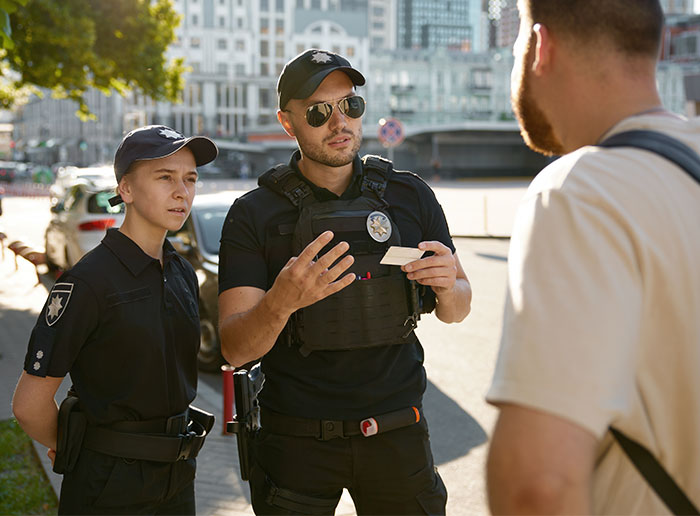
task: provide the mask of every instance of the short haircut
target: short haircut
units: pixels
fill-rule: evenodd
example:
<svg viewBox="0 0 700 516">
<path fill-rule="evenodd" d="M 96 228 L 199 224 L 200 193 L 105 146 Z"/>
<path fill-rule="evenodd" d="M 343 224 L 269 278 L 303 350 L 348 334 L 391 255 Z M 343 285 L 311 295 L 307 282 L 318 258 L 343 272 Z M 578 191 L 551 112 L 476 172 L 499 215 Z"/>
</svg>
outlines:
<svg viewBox="0 0 700 516">
<path fill-rule="evenodd" d="M 529 14 L 533 24 L 540 23 L 548 28 L 553 35 L 574 40 L 578 43 L 596 46 L 607 45 L 626 55 L 658 57 L 664 21 L 663 11 L 658 0 L 519 0 L 526 10 L 522 14 Z"/>
</svg>

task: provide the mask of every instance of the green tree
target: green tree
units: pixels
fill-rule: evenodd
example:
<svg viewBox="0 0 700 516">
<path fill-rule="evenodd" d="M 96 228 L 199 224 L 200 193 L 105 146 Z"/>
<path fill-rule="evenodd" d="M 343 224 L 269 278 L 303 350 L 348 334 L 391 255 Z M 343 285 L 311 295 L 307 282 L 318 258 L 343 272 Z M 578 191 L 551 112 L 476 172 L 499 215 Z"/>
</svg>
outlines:
<svg viewBox="0 0 700 516">
<path fill-rule="evenodd" d="M 5 44 L 0 69 L 3 84 L 0 88 L 0 107 L 10 107 L 27 87 L 48 88 L 56 97 L 72 99 L 79 104 L 78 114 L 82 119 L 91 116 L 83 95 L 90 88 L 96 88 L 108 95 L 114 90 L 122 94 L 132 89 L 139 89 L 146 95 L 157 100 L 177 101 L 183 86 L 182 74 L 184 67 L 182 57 L 166 63 L 165 51 L 175 38 L 174 30 L 181 19 L 168 0 L 0 0 L 0 10 L 8 11 L 14 44 Z M 7 8 L 9 3 L 16 8 L 11 12 Z"/>
</svg>

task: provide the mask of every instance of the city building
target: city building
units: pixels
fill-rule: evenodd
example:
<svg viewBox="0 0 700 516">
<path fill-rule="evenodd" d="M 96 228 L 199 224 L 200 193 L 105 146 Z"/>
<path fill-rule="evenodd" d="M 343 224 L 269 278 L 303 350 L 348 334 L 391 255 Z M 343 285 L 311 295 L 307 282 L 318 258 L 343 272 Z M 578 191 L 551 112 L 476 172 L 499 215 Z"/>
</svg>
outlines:
<svg viewBox="0 0 700 516">
<path fill-rule="evenodd" d="M 397 48 L 418 50 L 416 49 L 432 50 L 443 48 L 465 52 L 480 51 L 484 49 L 478 47 L 482 41 L 481 33 L 482 27 L 482 0 L 397 0 Z"/>
<path fill-rule="evenodd" d="M 666 14 L 694 14 L 694 0 L 660 0 L 661 5 L 663 9 Z"/>
<path fill-rule="evenodd" d="M 513 120 L 510 104 L 509 76 L 512 65 L 512 55 L 508 52 L 468 53 L 442 48 L 435 50 L 412 50 L 402 49 L 374 53 L 370 62 L 367 87 L 368 107 L 365 123 L 370 126 L 376 126 L 380 119 L 389 117 L 398 119 L 407 126 L 447 124 L 469 120 Z"/>
</svg>

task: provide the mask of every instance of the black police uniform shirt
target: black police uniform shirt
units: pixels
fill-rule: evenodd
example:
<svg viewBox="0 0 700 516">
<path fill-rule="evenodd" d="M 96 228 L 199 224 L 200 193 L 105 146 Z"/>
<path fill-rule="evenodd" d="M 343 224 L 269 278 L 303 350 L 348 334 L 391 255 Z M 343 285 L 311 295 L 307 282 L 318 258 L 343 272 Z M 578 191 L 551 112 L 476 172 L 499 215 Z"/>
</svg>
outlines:
<svg viewBox="0 0 700 516">
<path fill-rule="evenodd" d="M 324 419 L 359 419 L 384 413 L 408 406 L 419 406 L 426 386 L 422 346 L 413 332 L 402 344 L 344 351 L 315 351 L 303 358 L 295 344 L 289 346 L 281 336 L 262 360 L 262 369 L 266 375 L 265 384 L 259 398 L 261 405 L 276 412 L 301 417 Z M 238 198 L 230 209 L 223 227 L 220 251 L 219 292 L 237 287 L 250 286 L 267 291 L 292 254 L 292 235 L 280 235 L 279 226 L 296 224 L 299 212 L 286 198 L 266 188 L 257 188 Z M 385 193 L 389 214 L 399 230 L 402 246 L 415 247 L 422 241 L 438 241 L 455 251 L 443 211 L 430 187 L 416 175 L 409 172 L 394 172 L 390 177 Z M 300 154 L 296 150 L 289 164 L 311 187 L 317 200 L 352 199 L 359 196 L 362 163 L 358 155 L 354 160 L 352 182 L 340 197 L 324 188 L 317 187 L 300 173 L 297 164 Z"/>
<path fill-rule="evenodd" d="M 196 394 L 197 375 L 196 360 L 199 345 L 198 284 L 192 266 L 178 254 L 166 239 L 163 246 L 163 264 L 143 252 L 137 244 L 116 229 L 110 229 L 100 244 L 57 280 L 32 332 L 24 365 L 26 373 L 37 376 L 64 377 L 68 372 L 90 423 L 102 425 L 120 421 L 165 418 L 185 411 Z"/>
</svg>

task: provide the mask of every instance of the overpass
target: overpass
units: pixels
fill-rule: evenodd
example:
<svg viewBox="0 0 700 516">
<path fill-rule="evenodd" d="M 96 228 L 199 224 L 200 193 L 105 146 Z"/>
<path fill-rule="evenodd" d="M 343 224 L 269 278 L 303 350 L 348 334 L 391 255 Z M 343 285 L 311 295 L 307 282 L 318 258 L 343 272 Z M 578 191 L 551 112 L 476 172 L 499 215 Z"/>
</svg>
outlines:
<svg viewBox="0 0 700 516">
<path fill-rule="evenodd" d="M 414 125 L 405 127 L 405 139 L 400 145 L 392 149 L 383 147 L 377 136 L 377 125 L 363 124 L 364 139 L 361 153 L 378 154 L 393 160 L 397 169 L 411 170 L 426 178 L 437 176 L 446 179 L 518 177 L 532 177 L 548 163 L 549 159 L 530 150 L 523 141 L 516 121 L 465 121 L 465 122 L 440 125 Z M 268 131 L 250 135 L 246 143 L 215 140 L 221 151 L 217 164 L 223 171 L 233 170 L 235 175 L 240 175 L 242 163 L 247 163 L 242 169 L 251 176 L 256 176 L 277 163 L 287 161 L 291 150 L 296 148 L 295 141 L 286 136 L 279 127 L 271 126 Z"/>
</svg>

